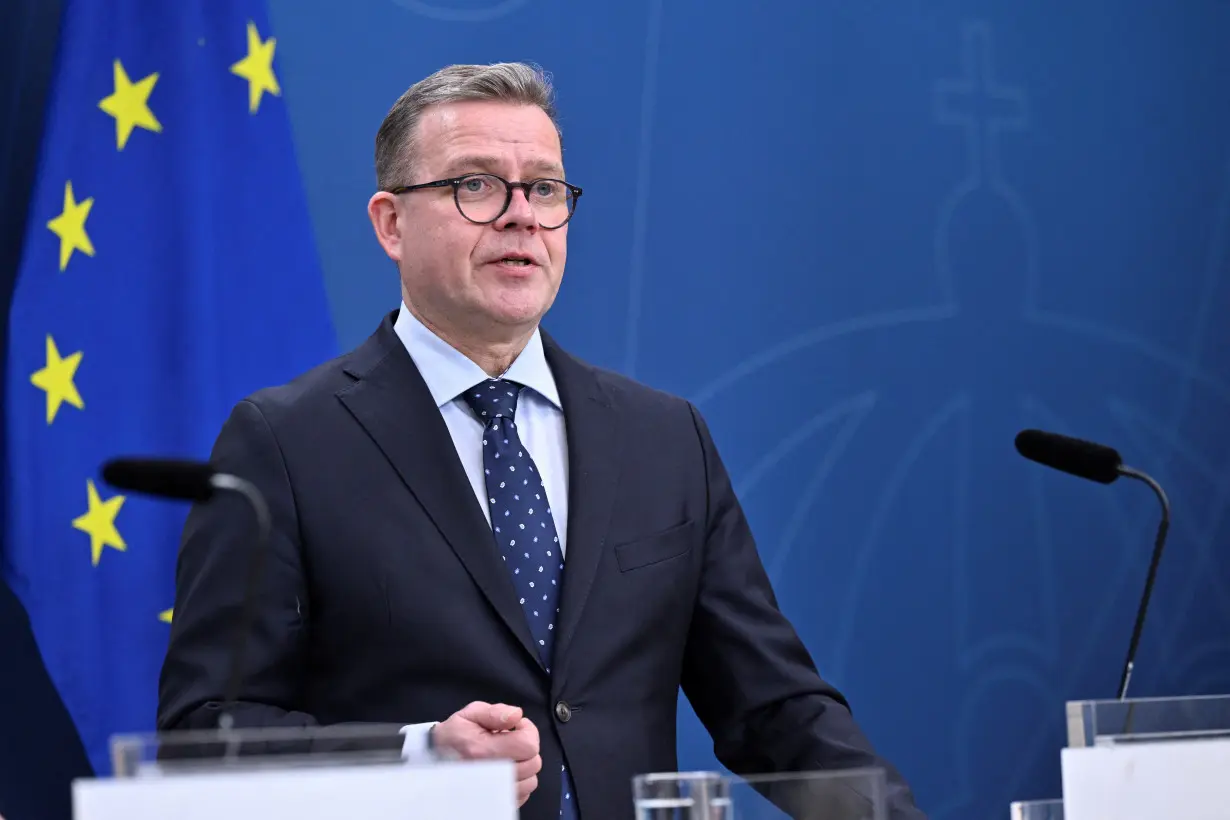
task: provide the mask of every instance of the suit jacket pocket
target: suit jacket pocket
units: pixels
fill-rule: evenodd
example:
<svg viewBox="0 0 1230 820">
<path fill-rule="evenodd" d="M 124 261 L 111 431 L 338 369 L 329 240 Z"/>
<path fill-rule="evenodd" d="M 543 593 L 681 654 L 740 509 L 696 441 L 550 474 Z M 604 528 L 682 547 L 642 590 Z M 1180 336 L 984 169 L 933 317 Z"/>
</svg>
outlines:
<svg viewBox="0 0 1230 820">
<path fill-rule="evenodd" d="M 685 554 L 691 549 L 696 524 L 695 520 L 689 520 L 665 530 L 614 546 L 614 551 L 619 568 L 623 573 L 657 563 Z"/>
</svg>

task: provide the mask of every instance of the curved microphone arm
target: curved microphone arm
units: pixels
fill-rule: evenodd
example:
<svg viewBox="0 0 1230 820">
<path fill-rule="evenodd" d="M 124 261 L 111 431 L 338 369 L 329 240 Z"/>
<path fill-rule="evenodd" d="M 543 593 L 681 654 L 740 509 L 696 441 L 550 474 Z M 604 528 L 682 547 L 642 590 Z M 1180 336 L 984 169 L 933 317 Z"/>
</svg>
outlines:
<svg viewBox="0 0 1230 820">
<path fill-rule="evenodd" d="M 211 477 L 210 482 L 215 489 L 235 492 L 245 497 L 254 512 L 257 528 L 256 539 L 248 560 L 242 611 L 232 636 L 231 665 L 219 722 L 220 729 L 227 731 L 233 728 L 233 716 L 231 711 L 238 697 L 242 678 L 244 646 L 257 602 L 257 594 L 264 563 L 264 557 L 272 527 L 270 510 L 262 494 L 251 482 L 230 474 L 218 473 Z"/>
<path fill-rule="evenodd" d="M 1126 698 L 1147 610 L 1168 531 L 1170 518 L 1170 503 L 1162 488 L 1151 476 L 1127 466 L 1120 466 L 1117 471 L 1120 475 L 1142 481 L 1152 489 L 1158 498 L 1162 509 L 1162 514 L 1156 536 L 1149 568 L 1119 685 L 1118 699 L 1122 701 Z"/>
</svg>

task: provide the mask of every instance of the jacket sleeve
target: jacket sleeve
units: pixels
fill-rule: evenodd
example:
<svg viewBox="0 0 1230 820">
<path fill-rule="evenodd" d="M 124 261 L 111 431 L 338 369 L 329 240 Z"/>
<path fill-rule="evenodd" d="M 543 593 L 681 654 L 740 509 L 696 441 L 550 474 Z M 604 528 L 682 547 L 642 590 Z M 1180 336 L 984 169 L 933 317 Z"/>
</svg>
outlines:
<svg viewBox="0 0 1230 820">
<path fill-rule="evenodd" d="M 304 673 L 309 607 L 308 590 L 300 548 L 295 499 L 281 451 L 267 419 L 255 403 L 247 399 L 236 405 L 216 440 L 211 457 L 215 469 L 247 479 L 263 494 L 271 514 L 271 534 L 262 554 L 258 554 L 256 521 L 247 502 L 235 492 L 222 492 L 192 508 L 186 521 L 177 562 L 175 603 L 168 647 L 160 677 L 157 722 L 159 731 L 216 728 L 230 673 L 251 563 L 258 560 L 259 578 L 249 625 L 242 639 L 242 681 L 234 710 L 235 726 L 312 726 L 317 720 L 299 709 L 300 686 Z"/>
<path fill-rule="evenodd" d="M 888 784 L 889 816 L 895 820 L 919 820 L 923 817 L 902 777 L 891 764 L 879 757 L 855 722 L 845 697 L 822 679 L 796 631 L 780 611 L 747 521 L 701 414 L 691 409 L 703 459 L 708 498 L 702 575 L 684 659 L 683 688 L 696 713 L 713 738 L 716 757 L 733 772 L 743 775 L 819 771 L 868 767 L 884 769 Z M 865 803 L 869 796 L 852 793 L 848 788 L 826 789 L 818 779 L 807 788 L 781 786 L 771 798 L 795 817 L 821 817 L 826 806 L 838 816 L 862 816 L 842 809 L 846 802 Z M 793 804 L 806 801 L 806 810 Z"/>
</svg>

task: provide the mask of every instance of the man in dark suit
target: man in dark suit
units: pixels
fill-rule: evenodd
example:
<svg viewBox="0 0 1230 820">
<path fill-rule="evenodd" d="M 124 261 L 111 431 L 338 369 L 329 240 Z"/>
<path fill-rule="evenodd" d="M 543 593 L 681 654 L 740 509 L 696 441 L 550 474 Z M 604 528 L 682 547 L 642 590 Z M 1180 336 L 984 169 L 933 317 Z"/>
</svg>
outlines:
<svg viewBox="0 0 1230 820">
<path fill-rule="evenodd" d="M 779 610 L 742 511 L 704 421 L 691 404 L 576 360 L 538 327 L 558 291 L 565 264 L 567 227 L 582 191 L 566 179 L 550 87 L 542 74 L 520 64 L 450 67 L 411 87 L 390 110 L 376 140 L 378 187 L 368 210 L 378 241 L 400 271 L 403 301 L 359 348 L 283 386 L 266 389 L 238 404 L 215 442 L 214 464 L 255 483 L 269 500 L 273 522 L 271 551 L 247 648 L 236 724 L 246 726 L 334 724 L 353 721 L 404 724 L 406 749 L 430 743 L 469 758 L 500 756 L 516 761 L 522 818 L 630 818 L 632 779 L 638 773 L 676 769 L 676 706 L 681 686 L 714 739 L 716 755 L 733 771 L 751 773 L 875 766 L 887 769 L 895 818 L 920 818 L 905 783 L 865 740 L 841 695 L 820 678 L 806 650 Z M 173 628 L 162 677 L 158 723 L 162 730 L 216 726 L 228 669 L 229 639 L 242 602 L 247 519 L 238 503 L 220 499 L 191 511 L 181 548 Z"/>
</svg>

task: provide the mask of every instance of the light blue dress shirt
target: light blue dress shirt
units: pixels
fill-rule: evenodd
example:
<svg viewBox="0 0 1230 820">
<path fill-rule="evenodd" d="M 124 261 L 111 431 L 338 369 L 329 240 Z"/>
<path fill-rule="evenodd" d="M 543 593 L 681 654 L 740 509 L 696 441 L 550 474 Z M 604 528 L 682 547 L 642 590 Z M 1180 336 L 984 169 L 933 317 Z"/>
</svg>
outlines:
<svg viewBox="0 0 1230 820">
<path fill-rule="evenodd" d="M 420 372 L 447 426 L 462 465 L 489 526 L 490 520 L 483 461 L 482 440 L 484 425 L 461 396 L 464 391 L 490 378 L 479 366 L 423 325 L 403 303 L 393 327 Z M 537 328 L 525 348 L 502 376 L 525 386 L 518 398 L 515 420 L 518 434 L 534 460 L 543 479 L 558 534 L 561 554 L 566 557 L 568 502 L 568 464 L 565 420 L 556 383 L 545 358 L 540 332 Z M 404 727 L 403 756 L 410 757 L 423 749 L 433 722 Z"/>
<path fill-rule="evenodd" d="M 490 377 L 475 363 L 424 326 L 402 303 L 394 328 L 420 372 L 448 427 L 460 460 L 490 526 L 490 519 L 483 463 L 482 436 L 484 425 L 461 396 L 463 392 Z M 566 555 L 568 499 L 567 448 L 565 423 L 557 386 L 545 357 L 540 332 L 536 329 L 526 347 L 502 376 L 525 386 L 518 399 L 515 421 L 518 433 L 542 476 L 560 540 L 561 553 Z"/>
</svg>

